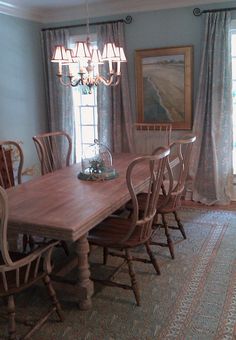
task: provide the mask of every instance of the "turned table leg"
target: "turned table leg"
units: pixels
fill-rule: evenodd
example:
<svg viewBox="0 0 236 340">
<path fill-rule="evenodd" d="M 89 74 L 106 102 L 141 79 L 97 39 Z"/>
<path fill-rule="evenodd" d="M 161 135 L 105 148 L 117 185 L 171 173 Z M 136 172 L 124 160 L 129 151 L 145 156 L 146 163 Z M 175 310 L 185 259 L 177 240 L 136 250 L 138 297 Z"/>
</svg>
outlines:
<svg viewBox="0 0 236 340">
<path fill-rule="evenodd" d="M 78 257 L 78 267 L 77 286 L 79 293 L 79 297 L 78 295 L 79 301 L 78 300 L 79 305 L 80 310 L 87 310 L 91 308 L 92 306 L 91 297 L 93 293 L 93 283 L 90 279 L 90 272 L 88 258 L 89 248 L 89 244 L 87 238 L 87 234 L 83 235 L 80 239 L 76 241 L 76 246 L 75 251 Z"/>
</svg>

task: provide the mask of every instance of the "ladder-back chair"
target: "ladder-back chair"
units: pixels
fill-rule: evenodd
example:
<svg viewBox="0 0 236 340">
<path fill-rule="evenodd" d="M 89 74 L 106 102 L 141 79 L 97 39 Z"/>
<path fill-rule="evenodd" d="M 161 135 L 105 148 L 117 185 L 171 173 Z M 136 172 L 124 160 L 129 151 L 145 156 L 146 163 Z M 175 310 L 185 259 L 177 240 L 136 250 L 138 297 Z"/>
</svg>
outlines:
<svg viewBox="0 0 236 340">
<path fill-rule="evenodd" d="M 142 123 L 136 123 L 134 127 L 135 127 L 134 135 L 135 137 L 135 149 L 136 153 L 148 154 L 152 154 L 153 150 L 154 150 L 159 146 L 167 146 L 169 145 L 171 141 L 172 125 L 171 123 L 160 123 L 156 124 Z"/>
<path fill-rule="evenodd" d="M 72 143 L 71 138 L 66 132 L 62 131 L 58 131 L 56 132 L 44 133 L 33 137 L 33 138 L 40 163 L 41 167 L 41 174 L 44 175 L 46 174 L 62 168 L 66 166 L 69 166 L 70 162 L 71 155 L 72 149 Z"/>
<path fill-rule="evenodd" d="M 130 194 L 133 207 L 132 215 L 128 218 L 122 218 L 118 216 L 114 216 L 109 217 L 96 227 L 90 231 L 88 238 L 90 244 L 100 246 L 106 249 L 115 249 L 125 251 L 122 253 L 108 251 L 110 255 L 121 257 L 128 266 L 131 282 L 131 286 L 118 283 L 112 280 L 114 277 L 114 272 L 108 280 L 98 280 L 106 285 L 116 286 L 121 288 L 133 290 L 137 304 L 140 305 L 140 294 L 132 262 L 135 260 L 153 264 L 157 274 L 160 274 L 159 267 L 150 247 L 149 242 L 152 232 L 153 219 L 156 213 L 156 207 L 159 194 L 161 187 L 169 149 L 163 147 L 156 155 L 140 157 L 131 162 L 127 169 L 126 176 L 127 186 Z M 136 173 L 141 165 L 146 169 L 143 171 L 144 179 L 149 176 L 147 196 L 146 203 L 141 217 L 139 213 L 139 204 L 133 184 L 135 180 Z M 143 244 L 145 246 L 150 259 L 151 260 L 136 258 L 131 255 L 129 250 Z"/>
<path fill-rule="evenodd" d="M 7 195 L 4 189 L 0 187 L 0 256 L 0 297 L 7 299 L 8 327 L 9 339 L 16 339 L 15 305 L 14 296 L 42 279 L 47 289 L 52 302 L 52 306 L 50 309 L 21 339 L 32 339 L 31 335 L 38 329 L 39 329 L 52 313 L 55 312 L 58 314 L 60 321 L 63 321 L 63 316 L 60 305 L 57 299 L 56 294 L 52 286 L 49 275 L 51 271 L 51 255 L 53 248 L 58 242 L 52 241 L 50 243 L 38 248 L 33 252 L 26 256 L 16 253 L 9 253 L 8 248 L 7 236 L 8 220 L 8 206 Z"/>
</svg>

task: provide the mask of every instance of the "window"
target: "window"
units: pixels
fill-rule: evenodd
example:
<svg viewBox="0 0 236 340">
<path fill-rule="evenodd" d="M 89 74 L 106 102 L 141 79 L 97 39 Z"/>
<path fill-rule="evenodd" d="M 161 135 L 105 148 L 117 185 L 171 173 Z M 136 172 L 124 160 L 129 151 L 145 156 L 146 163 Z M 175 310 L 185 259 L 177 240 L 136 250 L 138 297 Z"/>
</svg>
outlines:
<svg viewBox="0 0 236 340">
<path fill-rule="evenodd" d="M 95 86 L 92 90 L 92 94 L 83 94 L 81 86 L 73 87 L 73 98 L 75 113 L 75 128 L 76 150 L 76 161 L 80 161 L 82 155 L 84 151 L 88 145 L 93 143 L 95 138 L 98 138 L 97 99 L 97 89 Z M 71 38 L 71 47 L 73 48 L 75 42 L 78 41 L 86 40 L 85 36 L 79 35 L 81 36 L 75 36 Z M 96 34 L 90 36 L 90 41 L 91 45 L 96 46 Z"/>
<path fill-rule="evenodd" d="M 93 143 L 95 138 L 98 138 L 97 131 L 97 92 L 94 88 L 92 94 L 83 94 L 78 86 L 73 89 L 73 95 L 75 111 L 75 127 L 76 149 L 76 160 L 79 161 L 85 149 L 88 145 Z"/>
</svg>

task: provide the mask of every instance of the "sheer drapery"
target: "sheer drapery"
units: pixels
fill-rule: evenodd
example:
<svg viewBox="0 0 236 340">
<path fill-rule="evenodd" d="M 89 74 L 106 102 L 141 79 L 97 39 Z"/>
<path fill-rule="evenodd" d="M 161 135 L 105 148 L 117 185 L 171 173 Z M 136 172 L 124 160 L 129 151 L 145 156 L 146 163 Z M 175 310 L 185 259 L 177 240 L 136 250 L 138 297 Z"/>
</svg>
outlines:
<svg viewBox="0 0 236 340">
<path fill-rule="evenodd" d="M 121 74 L 122 72 L 120 83 L 118 86 L 106 86 L 101 83 L 98 87 L 98 132 L 99 140 L 114 152 L 129 152 L 133 150 L 132 118 L 130 99 L 130 93 L 128 75 L 127 63 L 121 63 Z M 114 43 L 124 48 L 125 43 L 124 28 L 124 23 L 118 22 L 100 25 L 97 27 L 99 48 L 102 48 L 106 42 Z"/>
<path fill-rule="evenodd" d="M 205 13 L 205 33 L 203 41 L 203 48 L 198 93 L 195 112 L 194 131 L 197 136 L 197 141 L 193 149 L 192 166 L 192 176 L 194 180 L 193 193 L 193 199 L 209 205 L 212 204 L 226 204 L 230 202 L 231 194 L 233 170 L 232 163 L 232 150 L 233 146 L 232 127 L 232 86 L 231 63 L 231 50 L 230 29 L 231 17 L 230 12 Z"/>
<path fill-rule="evenodd" d="M 50 62 L 52 55 L 54 45 L 62 45 L 67 46 L 69 39 L 69 31 L 65 29 L 56 29 L 54 30 L 48 30 L 42 31 L 42 41 L 44 57 L 45 86 L 46 90 L 46 100 L 47 110 L 48 124 L 48 128 L 50 132 L 57 131 L 65 131 L 71 136 L 73 145 L 73 150 L 72 155 L 74 155 L 74 114 L 73 103 L 72 88 L 69 86 L 65 86 L 60 83 L 57 77 L 58 68 L 58 64 Z"/>
</svg>

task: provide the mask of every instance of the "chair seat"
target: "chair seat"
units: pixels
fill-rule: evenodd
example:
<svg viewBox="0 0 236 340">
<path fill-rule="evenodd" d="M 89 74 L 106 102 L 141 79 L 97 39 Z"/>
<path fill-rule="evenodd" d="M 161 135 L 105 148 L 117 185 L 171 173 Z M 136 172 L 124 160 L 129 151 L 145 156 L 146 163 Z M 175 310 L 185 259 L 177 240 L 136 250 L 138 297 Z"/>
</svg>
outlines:
<svg viewBox="0 0 236 340">
<path fill-rule="evenodd" d="M 140 238 L 139 227 L 136 226 L 134 233 L 129 238 L 127 242 L 123 242 L 123 240 L 130 229 L 131 221 L 132 220 L 118 217 L 109 217 L 100 224 L 94 228 L 90 231 L 88 237 L 88 241 L 92 244 L 97 245 L 103 247 L 109 247 L 120 248 L 119 244 L 122 242 L 122 247 L 121 248 L 138 246 L 139 244 L 143 244 L 144 241 L 140 242 Z M 149 235 L 147 239 L 151 236 Z"/>
<path fill-rule="evenodd" d="M 169 197 L 168 202 L 163 206 L 162 207 L 165 197 L 166 196 L 160 195 L 158 199 L 157 206 L 157 213 L 161 213 L 163 214 L 173 212 L 179 207 L 181 206 L 181 202 L 180 198 L 178 203 L 177 205 L 175 201 L 176 197 L 174 196 Z M 141 193 L 137 195 L 137 198 L 139 203 L 140 211 L 145 210 L 141 208 L 144 207 L 145 207 L 147 195 L 146 193 Z M 133 202 L 129 201 L 126 206 L 126 207 L 128 210 L 132 210 L 132 203 Z"/>
<path fill-rule="evenodd" d="M 16 285 L 16 270 L 12 270 L 5 273 L 7 281 L 8 289 L 8 290 L 7 294 L 3 284 L 3 280 L 0 273 L 0 296 L 4 296 L 9 295 L 13 293 L 22 291 L 33 283 L 42 278 L 45 274 L 44 270 L 43 269 L 43 259 L 40 260 L 39 269 L 36 277 L 34 277 L 35 263 L 32 264 L 30 268 L 29 274 L 29 278 L 28 282 L 24 285 L 24 280 L 27 268 L 27 266 L 23 266 L 19 271 L 20 288 L 19 289 Z M 25 257 L 25 255 L 21 253 L 11 252 L 10 251 L 10 256 L 13 262 L 17 261 Z M 0 253 L 0 265 L 4 265 L 4 262 L 2 257 Z"/>
</svg>

